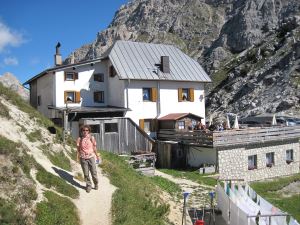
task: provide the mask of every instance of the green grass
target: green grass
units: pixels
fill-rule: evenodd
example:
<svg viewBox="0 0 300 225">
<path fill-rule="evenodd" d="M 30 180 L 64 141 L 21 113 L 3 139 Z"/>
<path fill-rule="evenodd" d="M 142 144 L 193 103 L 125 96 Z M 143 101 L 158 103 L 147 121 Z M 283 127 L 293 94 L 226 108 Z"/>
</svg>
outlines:
<svg viewBox="0 0 300 225">
<path fill-rule="evenodd" d="M 6 118 L 7 119 L 11 119 L 11 116 L 10 116 L 8 108 L 0 101 L 0 116 Z"/>
<path fill-rule="evenodd" d="M 57 131 L 56 136 L 56 141 L 61 143 L 62 139 L 62 129 L 55 126 L 54 126 L 53 122 L 39 112 L 34 108 L 19 95 L 14 91 L 9 88 L 5 87 L 1 82 L 0 84 L 0 96 L 1 96 L 5 99 L 10 102 L 17 107 L 22 111 L 28 114 L 31 119 L 36 121 L 37 123 L 43 127 L 47 128 L 53 126 L 55 127 Z M 0 106 L 1 109 L 3 107 L 1 106 Z"/>
<path fill-rule="evenodd" d="M 169 208 L 167 204 L 162 203 L 158 195 L 157 187 L 152 183 L 151 179 L 136 172 L 123 158 L 107 152 L 101 152 L 103 159 L 102 168 L 107 173 L 112 184 L 118 188 L 113 195 L 112 206 L 113 224 L 122 224 L 131 225 L 135 224 L 152 225 L 160 225 L 165 224 L 166 218 Z"/>
<path fill-rule="evenodd" d="M 38 165 L 37 179 L 40 183 L 44 184 L 47 188 L 53 188 L 58 192 L 66 196 L 68 196 L 74 199 L 79 197 L 79 192 L 76 188 L 69 184 L 62 178 L 54 175 L 46 171 L 43 167 L 39 166 Z"/>
<path fill-rule="evenodd" d="M 41 130 L 38 129 L 28 134 L 26 134 L 27 137 L 30 142 L 42 141 L 43 143 L 42 133 L 41 135 Z"/>
<path fill-rule="evenodd" d="M 14 142 L 0 135 L 0 155 L 10 156 L 15 168 L 14 170 L 17 171 L 17 168 L 21 168 L 23 172 L 28 176 L 26 177 L 30 177 L 30 169 L 35 166 L 35 161 L 32 156 L 29 156 L 26 152 L 26 147 L 19 143 Z"/>
<path fill-rule="evenodd" d="M 278 191 L 287 186 L 291 183 L 298 181 L 300 181 L 300 173 L 295 175 L 287 177 L 279 178 L 271 181 L 261 182 L 256 182 L 251 184 L 251 186 L 257 193 L 270 202 L 282 210 L 289 213 L 298 221 L 300 221 L 300 193 L 296 195 L 294 195 L 290 197 L 283 197 Z"/>
<path fill-rule="evenodd" d="M 64 153 L 63 151 L 55 152 L 51 150 L 50 146 L 44 144 L 40 146 L 40 148 L 43 152 L 49 159 L 52 163 L 54 165 L 68 171 L 72 171 L 71 167 L 71 163 L 69 159 Z"/>
<path fill-rule="evenodd" d="M 80 220 L 77 213 L 76 206 L 68 199 L 60 196 L 52 192 L 48 191 L 47 190 L 44 194 L 48 201 L 44 201 L 37 204 L 36 221 L 35 221 L 37 225 L 55 225 L 53 224 L 62 225 L 78 225 L 80 224 Z M 90 215 L 93 216 L 95 215 Z"/>
<path fill-rule="evenodd" d="M 22 214 L 18 212 L 17 208 L 15 203 L 0 198 L 0 224 L 3 225 L 21 225 L 25 224 L 26 218 L 27 217 L 22 216 Z"/>
<path fill-rule="evenodd" d="M 213 178 L 208 175 L 199 174 L 199 170 L 183 170 L 165 169 L 160 169 L 161 172 L 174 176 L 174 177 L 183 178 L 194 181 L 195 182 L 204 185 L 206 185 L 214 187 L 216 184 L 217 186 L 217 180 Z"/>
<path fill-rule="evenodd" d="M 165 178 L 158 176 L 153 176 L 155 177 L 151 177 L 151 180 L 158 186 L 163 190 L 167 192 L 172 196 L 176 196 L 178 200 L 181 197 L 182 191 L 179 185 Z"/>
</svg>

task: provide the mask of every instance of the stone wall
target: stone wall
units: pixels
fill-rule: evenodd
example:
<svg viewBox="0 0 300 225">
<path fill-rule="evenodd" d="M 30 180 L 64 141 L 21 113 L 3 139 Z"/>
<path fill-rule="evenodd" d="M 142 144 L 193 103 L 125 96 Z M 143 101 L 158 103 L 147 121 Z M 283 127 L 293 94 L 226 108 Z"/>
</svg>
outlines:
<svg viewBox="0 0 300 225">
<path fill-rule="evenodd" d="M 299 140 L 289 140 L 291 141 L 279 142 L 274 142 L 257 144 L 253 145 L 237 146 L 229 148 L 223 149 L 218 149 L 218 155 L 219 169 L 220 179 L 243 179 L 248 182 L 248 181 L 252 181 L 265 179 L 274 177 L 283 176 L 294 174 L 299 172 L 299 168 L 300 164 L 299 161 L 300 157 L 299 148 Z M 257 155 L 257 168 L 252 170 L 248 170 L 248 156 L 252 155 Z M 271 153 L 269 152 L 274 152 L 274 164 L 271 168 L 266 166 L 266 153 Z M 288 149 L 293 149 L 293 157 L 294 161 L 288 164 L 286 161 L 286 150 L 290 150 Z"/>
</svg>

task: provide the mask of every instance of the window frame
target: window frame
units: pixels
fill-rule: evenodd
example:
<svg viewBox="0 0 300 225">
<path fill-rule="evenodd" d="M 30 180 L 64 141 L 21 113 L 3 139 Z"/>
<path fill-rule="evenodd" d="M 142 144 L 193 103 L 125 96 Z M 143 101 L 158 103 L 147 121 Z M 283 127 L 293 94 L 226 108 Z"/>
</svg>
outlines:
<svg viewBox="0 0 300 225">
<path fill-rule="evenodd" d="M 266 154 L 266 167 L 271 167 L 275 165 L 275 153 L 273 152 L 269 152 L 267 153 Z"/>
<path fill-rule="evenodd" d="M 253 155 L 248 155 L 248 170 L 253 170 L 257 169 L 257 154 Z M 253 165 L 249 165 L 250 159 L 252 163 L 252 160 L 251 160 L 253 157 Z"/>
<path fill-rule="evenodd" d="M 95 103 L 104 103 L 105 99 L 104 98 L 104 91 L 94 91 L 94 100 L 93 98 L 94 102 Z"/>
<path fill-rule="evenodd" d="M 285 156 L 286 160 L 286 163 L 289 164 L 294 161 L 294 153 L 293 149 L 290 149 L 286 150 L 286 158 Z M 291 152 L 290 153 L 290 154 L 287 153 Z"/>
<path fill-rule="evenodd" d="M 118 123 L 116 122 L 105 122 L 104 125 L 104 133 L 118 133 L 119 129 L 118 127 Z M 111 126 L 112 123 L 114 126 Z M 116 128 L 116 130 L 112 129 L 115 128 Z M 106 127 L 109 126 L 111 127 Z M 112 130 L 109 130 L 110 129 Z"/>
<path fill-rule="evenodd" d="M 148 102 L 146 101 L 151 101 L 151 88 L 144 88 L 142 89 L 143 93 L 142 92 L 143 96 L 143 101 Z M 145 91 L 147 91 L 147 95 L 148 95 L 146 100 L 145 95 Z"/>
<path fill-rule="evenodd" d="M 42 102 L 41 101 L 41 95 L 38 95 L 37 98 L 37 106 L 41 106 Z"/>
<path fill-rule="evenodd" d="M 181 121 L 177 121 L 178 126 L 178 130 L 185 130 L 186 126 L 185 125 L 185 121 L 183 120 L 179 120 Z M 183 123 L 183 127 L 182 129 L 182 124 L 179 123 Z"/>
<path fill-rule="evenodd" d="M 74 91 L 66 91 L 66 97 L 65 102 L 66 102 L 68 97 L 71 97 L 68 95 L 69 93 L 73 94 L 73 97 L 69 99 L 72 99 L 72 101 L 67 102 L 70 103 L 75 103 L 76 101 L 76 92 Z"/>
<path fill-rule="evenodd" d="M 71 71 L 65 71 L 64 74 L 64 80 L 67 81 L 74 81 L 78 79 L 78 73 Z M 72 77 L 73 78 L 68 78 L 68 75 L 71 75 Z"/>
<path fill-rule="evenodd" d="M 94 79 L 94 81 L 99 82 L 104 82 L 104 74 L 102 73 L 97 73 L 93 75 Z"/>
</svg>

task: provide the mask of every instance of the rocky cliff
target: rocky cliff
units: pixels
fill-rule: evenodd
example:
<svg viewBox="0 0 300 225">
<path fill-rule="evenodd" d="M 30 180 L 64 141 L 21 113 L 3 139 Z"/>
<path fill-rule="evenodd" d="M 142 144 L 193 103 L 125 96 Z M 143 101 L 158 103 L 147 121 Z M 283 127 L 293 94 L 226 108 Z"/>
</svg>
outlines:
<svg viewBox="0 0 300 225">
<path fill-rule="evenodd" d="M 28 101 L 29 99 L 29 90 L 25 89 L 17 78 L 12 74 L 8 72 L 6 73 L 5 73 L 1 76 L 0 77 L 0 81 L 4 86 L 9 88 L 19 94 L 24 100 Z"/>
<path fill-rule="evenodd" d="M 207 108 L 210 113 L 218 113 L 231 112 L 238 113 L 243 116 L 268 112 L 298 112 L 299 94 L 299 29 L 300 1 L 296 0 L 135 0 L 124 5 L 117 11 L 113 20 L 108 28 L 98 33 L 94 42 L 83 46 L 69 55 L 65 63 L 75 62 L 98 57 L 110 47 L 114 41 L 120 39 L 147 42 L 173 44 L 197 60 L 206 70 L 213 79 L 213 84 L 208 87 Z"/>
</svg>

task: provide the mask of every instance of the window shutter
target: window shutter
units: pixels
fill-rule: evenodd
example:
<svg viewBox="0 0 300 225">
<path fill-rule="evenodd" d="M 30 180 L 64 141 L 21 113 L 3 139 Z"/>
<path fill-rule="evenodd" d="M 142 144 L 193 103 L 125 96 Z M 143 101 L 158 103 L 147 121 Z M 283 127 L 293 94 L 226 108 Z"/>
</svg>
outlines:
<svg viewBox="0 0 300 225">
<path fill-rule="evenodd" d="M 74 80 L 77 80 L 78 78 L 78 73 L 74 73 Z"/>
<path fill-rule="evenodd" d="M 67 92 L 65 90 L 64 92 L 64 103 L 66 103 L 67 96 Z"/>
<path fill-rule="evenodd" d="M 144 130 L 144 119 L 140 119 L 139 121 L 139 125 L 142 130 Z"/>
<path fill-rule="evenodd" d="M 64 71 L 64 79 L 66 82 L 66 71 Z M 66 98 L 65 97 L 65 99 L 66 99 Z"/>
<path fill-rule="evenodd" d="M 189 101 L 194 102 L 194 88 L 189 88 Z"/>
<path fill-rule="evenodd" d="M 80 103 L 80 92 L 75 92 L 75 103 Z"/>
<path fill-rule="evenodd" d="M 181 102 L 182 100 L 182 88 L 178 88 L 178 101 Z"/>
<path fill-rule="evenodd" d="M 152 132 L 156 132 L 158 127 L 158 120 L 156 119 L 152 119 L 150 125 L 150 131 Z"/>
<path fill-rule="evenodd" d="M 151 100 L 152 102 L 156 102 L 157 100 L 157 88 L 151 88 Z"/>
</svg>

